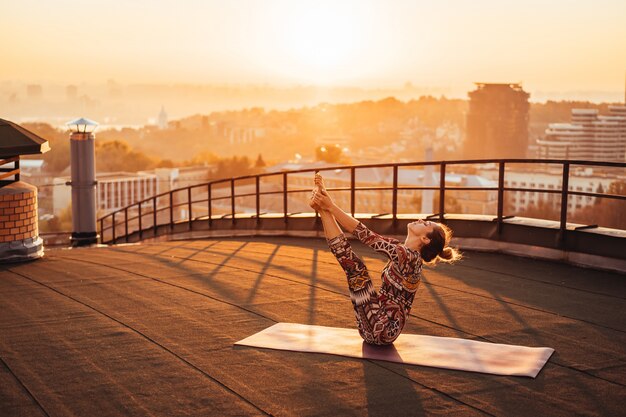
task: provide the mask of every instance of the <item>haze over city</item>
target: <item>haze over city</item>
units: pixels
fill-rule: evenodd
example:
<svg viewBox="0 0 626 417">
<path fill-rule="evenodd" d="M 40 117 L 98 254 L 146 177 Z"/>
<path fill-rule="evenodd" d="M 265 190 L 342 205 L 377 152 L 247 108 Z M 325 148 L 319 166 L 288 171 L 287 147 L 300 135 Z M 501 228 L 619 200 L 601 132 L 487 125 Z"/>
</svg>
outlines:
<svg viewBox="0 0 626 417">
<path fill-rule="evenodd" d="M 230 2 L 214 1 L 89 1 L 63 0 L 52 2 L 27 0 L 18 2 L 3 2 L 0 11 L 5 18 L 0 28 L 0 38 L 4 39 L 0 83 L 68 84 L 104 84 L 108 79 L 123 84 L 251 84 L 284 86 L 309 85 L 328 87 L 346 86 L 367 89 L 401 88 L 406 82 L 451 97 L 465 97 L 473 82 L 522 82 L 533 100 L 560 99 L 578 99 L 596 101 L 619 101 L 623 100 L 624 72 L 626 65 L 626 3 L 616 0 L 576 3 L 568 1 L 444 1 L 435 3 L 422 1 L 329 1 L 243 0 Z"/>
</svg>

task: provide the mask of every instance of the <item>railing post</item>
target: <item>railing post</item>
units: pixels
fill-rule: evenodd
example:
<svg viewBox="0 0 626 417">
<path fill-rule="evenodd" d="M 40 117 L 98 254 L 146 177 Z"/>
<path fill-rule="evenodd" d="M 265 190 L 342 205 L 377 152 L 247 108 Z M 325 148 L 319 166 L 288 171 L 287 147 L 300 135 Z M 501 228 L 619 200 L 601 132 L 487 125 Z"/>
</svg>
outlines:
<svg viewBox="0 0 626 417">
<path fill-rule="evenodd" d="M 115 212 L 113 212 L 112 215 L 112 243 L 115 244 L 116 242 L 116 231 L 115 216 Z"/>
<path fill-rule="evenodd" d="M 446 167 L 446 163 L 442 161 L 440 168 L 440 176 L 439 185 L 440 189 L 439 198 L 439 221 L 442 222 L 444 221 L 445 207 L 445 185 Z"/>
<path fill-rule="evenodd" d="M 191 187 L 190 187 L 187 189 L 188 191 L 187 195 L 188 199 L 188 229 L 191 230 L 192 228 L 192 203 L 191 199 L 192 199 L 191 191 Z"/>
<path fill-rule="evenodd" d="M 283 204 L 284 220 L 285 226 L 288 222 L 288 200 L 287 195 L 288 185 L 287 181 L 288 181 L 287 173 L 285 171 L 283 174 Z"/>
<path fill-rule="evenodd" d="M 561 203 L 560 225 L 559 236 L 559 243 L 561 247 L 565 247 L 565 239 L 567 223 L 567 210 L 568 200 L 569 178 L 569 162 L 564 162 L 563 167 Z"/>
<path fill-rule="evenodd" d="M 100 220 L 100 238 L 101 244 L 103 244 L 105 243 L 104 236 L 104 218 L 103 216 Z"/>
<path fill-rule="evenodd" d="M 138 204 L 138 220 L 139 234 L 139 238 L 141 241 L 143 236 L 142 221 L 142 209 L 141 211 L 142 204 L 140 201 Z"/>
<path fill-rule="evenodd" d="M 208 225 L 211 229 L 212 221 L 212 183 L 208 183 L 208 194 L 207 198 L 208 212 Z"/>
<path fill-rule="evenodd" d="M 353 165 L 350 170 L 351 177 L 350 182 L 351 180 L 350 197 L 350 208 L 351 214 L 354 218 L 355 214 L 355 168 Z"/>
<path fill-rule="evenodd" d="M 257 228 L 260 224 L 260 177 L 257 175 L 255 179 L 256 191 L 256 222 Z"/>
<path fill-rule="evenodd" d="M 504 161 L 499 162 L 498 185 L 497 218 L 497 232 L 500 236 L 502 229 L 503 212 L 504 198 L 504 185 L 505 165 Z"/>
<path fill-rule="evenodd" d="M 231 208 L 232 222 L 233 226 L 236 222 L 235 217 L 235 183 L 234 178 L 231 178 Z"/>
<path fill-rule="evenodd" d="M 154 232 L 153 233 L 155 238 L 157 235 L 157 226 L 158 228 L 157 221 L 157 200 L 156 196 L 152 198 L 153 202 L 153 228 Z"/>
<path fill-rule="evenodd" d="M 129 236 L 128 227 L 128 207 L 126 207 L 124 208 L 125 222 L 125 242 L 128 243 L 128 234 Z"/>
<path fill-rule="evenodd" d="M 170 224 L 170 230 L 173 230 L 174 226 L 174 216 L 173 212 L 174 208 L 173 201 L 173 191 L 170 191 L 169 194 L 169 204 Z"/>
<path fill-rule="evenodd" d="M 397 190 L 398 184 L 398 166 L 394 164 L 393 169 L 393 178 L 392 201 L 392 217 L 393 227 L 395 230 L 397 223 L 397 204 L 398 188 Z"/>
</svg>

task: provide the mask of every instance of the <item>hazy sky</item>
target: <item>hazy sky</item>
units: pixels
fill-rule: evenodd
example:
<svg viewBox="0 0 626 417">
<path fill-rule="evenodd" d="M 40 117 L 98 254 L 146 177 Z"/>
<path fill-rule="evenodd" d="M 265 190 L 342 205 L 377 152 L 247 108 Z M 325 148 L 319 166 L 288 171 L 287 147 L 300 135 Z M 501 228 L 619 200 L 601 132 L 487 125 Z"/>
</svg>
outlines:
<svg viewBox="0 0 626 417">
<path fill-rule="evenodd" d="M 364 87 L 397 86 L 409 81 L 418 86 L 435 86 L 467 91 L 473 81 L 496 82 L 522 82 L 527 90 L 558 91 L 623 91 L 626 66 L 626 0 L 600 0 L 577 2 L 569 0 L 442 0 L 438 1 L 368 0 L 228 0 L 82 0 L 1 0 L 0 5 L 0 81 L 57 82 L 63 83 L 102 82 L 110 78 L 122 82 L 338 84 Z"/>
</svg>

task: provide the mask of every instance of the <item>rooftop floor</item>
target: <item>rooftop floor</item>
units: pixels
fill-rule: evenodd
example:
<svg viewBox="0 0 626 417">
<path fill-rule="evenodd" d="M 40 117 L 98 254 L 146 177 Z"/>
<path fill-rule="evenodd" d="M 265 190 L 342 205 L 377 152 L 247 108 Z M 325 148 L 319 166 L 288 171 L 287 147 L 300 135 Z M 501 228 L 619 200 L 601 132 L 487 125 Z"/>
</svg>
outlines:
<svg viewBox="0 0 626 417">
<path fill-rule="evenodd" d="M 280 321 L 343 327 L 355 327 L 344 275 L 321 239 L 265 237 L 175 241 L 104 248 L 48 250 L 44 259 L 29 263 L 0 266 L 0 416 L 109 416 L 336 415 L 572 416 L 577 415 L 622 416 L 626 397 L 626 276 L 554 263 L 493 254 L 467 252 L 463 262 L 426 269 L 405 332 L 552 348 L 556 351 L 537 378 L 507 377 L 316 354 L 234 347 L 233 343 Z M 355 242 L 356 251 L 362 254 L 373 276 L 378 275 L 385 262 L 369 249 Z"/>
</svg>

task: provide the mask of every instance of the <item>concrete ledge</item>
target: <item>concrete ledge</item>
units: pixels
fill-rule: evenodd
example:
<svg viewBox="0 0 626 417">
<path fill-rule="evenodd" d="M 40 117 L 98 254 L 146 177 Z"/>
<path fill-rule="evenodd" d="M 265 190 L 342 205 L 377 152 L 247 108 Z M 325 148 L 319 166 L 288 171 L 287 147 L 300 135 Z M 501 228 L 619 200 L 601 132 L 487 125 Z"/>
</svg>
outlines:
<svg viewBox="0 0 626 417">
<path fill-rule="evenodd" d="M 582 253 L 549 248 L 533 245 L 529 245 L 483 239 L 479 238 L 454 238 L 452 244 L 462 249 L 483 252 L 500 253 L 537 259 L 558 261 L 578 266 L 621 273 L 626 273 L 626 261 L 624 260 Z"/>
<path fill-rule="evenodd" d="M 518 256 L 559 261 L 581 266 L 617 272 L 626 274 L 626 253 L 623 249 L 626 242 L 626 231 L 603 228 L 576 230 L 577 224 L 568 224 L 564 234 L 559 229 L 559 223 L 555 221 L 517 217 L 505 220 L 499 225 L 492 216 L 480 215 L 445 215 L 445 222 L 453 229 L 455 236 L 453 243 L 462 249 L 504 253 Z M 116 238 L 116 243 L 130 243 L 142 241 L 159 241 L 240 236 L 266 236 L 323 237 L 321 220 L 312 213 L 298 213 L 287 218 L 274 214 L 257 217 L 251 214 L 239 214 L 234 217 L 212 217 L 210 229 L 208 217 L 178 222 L 172 226 L 168 224 L 132 232 L 126 237 Z M 418 218 L 426 218 L 423 214 L 400 216 L 394 221 L 391 215 L 375 215 L 367 213 L 359 213 L 355 216 L 366 225 L 379 233 L 404 239 L 408 223 Z"/>
<path fill-rule="evenodd" d="M 41 258 L 44 254 L 43 241 L 39 236 L 34 238 L 29 238 L 10 242 L 0 243 L 0 263 L 7 263 L 27 261 Z"/>
</svg>

